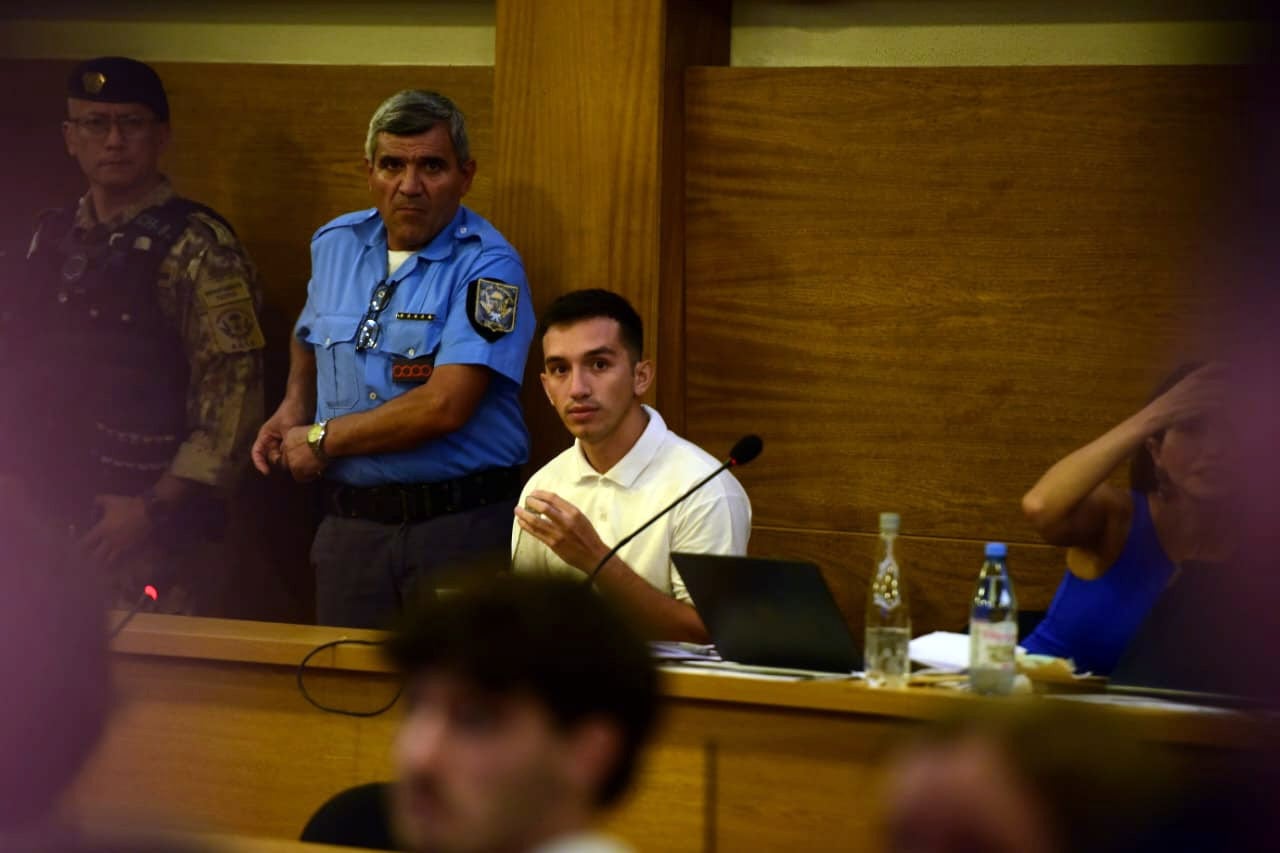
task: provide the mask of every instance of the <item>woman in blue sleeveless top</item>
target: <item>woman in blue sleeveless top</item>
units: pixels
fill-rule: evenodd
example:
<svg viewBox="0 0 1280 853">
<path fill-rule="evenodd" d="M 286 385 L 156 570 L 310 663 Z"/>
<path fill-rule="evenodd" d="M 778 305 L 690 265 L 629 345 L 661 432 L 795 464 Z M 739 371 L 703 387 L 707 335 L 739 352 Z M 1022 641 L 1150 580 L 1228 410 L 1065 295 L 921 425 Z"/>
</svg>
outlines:
<svg viewBox="0 0 1280 853">
<path fill-rule="evenodd" d="M 1093 441 L 1057 462 L 1021 500 L 1024 513 L 1048 543 L 1067 548 L 1067 572 L 1041 625 L 1021 644 L 1030 652 L 1074 659 L 1077 671 L 1108 675 L 1160 594 L 1176 574 L 1178 565 L 1188 560 L 1221 561 L 1230 542 L 1227 498 L 1229 437 L 1221 419 L 1223 366 L 1190 364 L 1180 368 L 1162 382 L 1147 406 Z M 1131 490 L 1120 489 L 1105 481 L 1129 457 Z"/>
</svg>

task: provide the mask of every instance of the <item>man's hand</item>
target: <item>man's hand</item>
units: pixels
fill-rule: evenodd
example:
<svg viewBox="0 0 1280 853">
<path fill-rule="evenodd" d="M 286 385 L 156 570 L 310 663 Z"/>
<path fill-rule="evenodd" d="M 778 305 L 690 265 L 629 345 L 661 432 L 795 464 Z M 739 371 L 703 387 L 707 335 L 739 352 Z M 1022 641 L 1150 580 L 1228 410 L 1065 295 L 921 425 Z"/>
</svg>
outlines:
<svg viewBox="0 0 1280 853">
<path fill-rule="evenodd" d="M 81 540 L 82 547 L 100 565 L 110 567 L 144 543 L 151 531 L 152 527 L 143 498 L 114 495 L 99 495 L 94 498 L 94 503 L 101 515 L 97 522 Z"/>
<path fill-rule="evenodd" d="M 310 446 L 308 439 L 310 424 L 290 428 L 285 434 L 282 446 L 283 463 L 297 482 L 309 482 L 319 479 L 325 467 L 324 463 Z"/>
<path fill-rule="evenodd" d="M 590 521 L 573 505 L 551 492 L 534 490 L 526 498 L 526 507 L 516 507 L 515 512 L 519 527 L 546 545 L 565 562 L 586 574 L 591 572 L 610 550 L 600 538 Z"/>
<path fill-rule="evenodd" d="M 286 400 L 266 422 L 262 425 L 252 448 L 252 458 L 256 469 L 264 475 L 269 474 L 272 467 L 280 467 L 284 462 L 284 449 L 285 437 L 290 430 L 304 424 L 309 424 L 309 420 L 301 406 L 294 405 Z"/>
</svg>

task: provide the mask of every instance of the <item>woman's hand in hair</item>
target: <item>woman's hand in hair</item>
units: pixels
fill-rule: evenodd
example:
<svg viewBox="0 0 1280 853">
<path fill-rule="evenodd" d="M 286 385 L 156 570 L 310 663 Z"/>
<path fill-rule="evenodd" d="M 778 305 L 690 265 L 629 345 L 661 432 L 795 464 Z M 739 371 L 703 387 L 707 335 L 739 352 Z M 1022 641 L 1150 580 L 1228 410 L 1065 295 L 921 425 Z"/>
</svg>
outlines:
<svg viewBox="0 0 1280 853">
<path fill-rule="evenodd" d="M 1225 404 L 1227 365 L 1221 362 L 1212 362 L 1192 372 L 1167 391 L 1154 399 L 1143 410 L 1150 422 L 1149 435 L 1157 435 L 1173 425 L 1220 413 Z"/>
</svg>

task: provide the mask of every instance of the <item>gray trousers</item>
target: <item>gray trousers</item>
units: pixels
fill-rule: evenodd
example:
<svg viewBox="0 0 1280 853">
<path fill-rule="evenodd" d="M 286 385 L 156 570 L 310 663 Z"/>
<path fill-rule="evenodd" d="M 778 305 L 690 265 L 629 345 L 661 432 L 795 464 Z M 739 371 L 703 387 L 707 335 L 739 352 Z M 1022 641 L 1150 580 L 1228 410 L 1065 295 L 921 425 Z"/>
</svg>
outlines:
<svg viewBox="0 0 1280 853">
<path fill-rule="evenodd" d="M 315 571 L 317 624 L 366 628 L 388 628 L 412 596 L 429 594 L 431 590 L 453 586 L 464 580 L 509 569 L 511 530 L 516 499 L 415 523 L 393 524 L 327 515 L 320 524 L 311 548 L 311 562 Z"/>
</svg>

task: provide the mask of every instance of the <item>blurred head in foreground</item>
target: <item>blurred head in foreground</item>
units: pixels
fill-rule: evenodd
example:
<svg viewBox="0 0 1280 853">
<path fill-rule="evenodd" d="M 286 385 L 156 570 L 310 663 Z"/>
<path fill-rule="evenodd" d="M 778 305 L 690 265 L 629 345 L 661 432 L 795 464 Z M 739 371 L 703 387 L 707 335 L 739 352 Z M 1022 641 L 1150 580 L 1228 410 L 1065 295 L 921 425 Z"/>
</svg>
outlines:
<svg viewBox="0 0 1280 853">
<path fill-rule="evenodd" d="M 109 687 L 102 593 L 70 545 L 20 510 L 21 505 L 7 499 L 0 517 L 0 579 L 5 593 L 0 596 L 0 629 L 5 633 L 0 648 L 0 682 L 6 694 L 0 712 L 0 833 L 20 831 L 47 820 L 62 791 L 69 785 L 101 734 L 108 709 Z"/>
<path fill-rule="evenodd" d="M 1262 829 L 1251 822 L 1266 794 L 1259 770 L 1266 770 L 1261 762 L 1227 748 L 1204 750 L 1178 749 L 1142 740 L 1134 721 L 1101 710 L 1038 703 L 1001 709 L 983 708 L 982 715 L 934 726 L 892 764 L 886 794 L 888 849 L 894 853 L 1063 853 L 1078 851 L 1093 853 L 1224 849 L 1253 850 Z"/>
<path fill-rule="evenodd" d="M 393 750 L 398 779 L 393 798 L 394 830 L 410 850 L 455 851 L 521 850 L 584 830 L 596 812 L 622 796 L 633 774 L 638 754 L 653 726 L 656 709 L 656 675 L 646 647 L 599 597 L 577 583 L 507 576 L 424 605 L 408 615 L 391 645 L 390 656 L 407 673 L 407 710 Z"/>
</svg>

